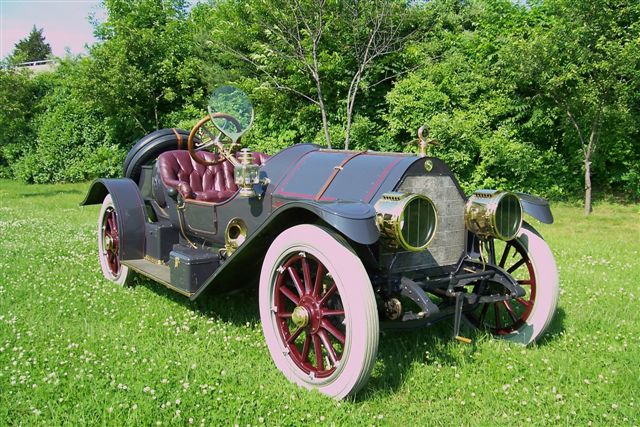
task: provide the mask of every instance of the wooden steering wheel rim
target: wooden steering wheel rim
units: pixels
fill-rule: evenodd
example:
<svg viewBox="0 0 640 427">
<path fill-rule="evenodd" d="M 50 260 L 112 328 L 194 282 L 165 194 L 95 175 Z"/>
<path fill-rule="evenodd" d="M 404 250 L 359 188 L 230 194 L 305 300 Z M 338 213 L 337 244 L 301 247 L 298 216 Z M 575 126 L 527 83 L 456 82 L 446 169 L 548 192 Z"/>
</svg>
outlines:
<svg viewBox="0 0 640 427">
<path fill-rule="evenodd" d="M 188 138 L 188 151 L 190 155 L 195 162 L 204 166 L 209 166 L 218 164 L 226 160 L 226 155 L 222 149 L 219 154 L 221 158 L 220 160 L 208 161 L 198 156 L 194 146 L 195 135 L 202 126 L 214 118 L 223 118 L 228 120 L 233 123 L 238 131 L 241 129 L 241 125 L 237 119 L 225 113 L 215 113 L 212 115 L 208 115 L 203 118 L 192 128 Z"/>
</svg>

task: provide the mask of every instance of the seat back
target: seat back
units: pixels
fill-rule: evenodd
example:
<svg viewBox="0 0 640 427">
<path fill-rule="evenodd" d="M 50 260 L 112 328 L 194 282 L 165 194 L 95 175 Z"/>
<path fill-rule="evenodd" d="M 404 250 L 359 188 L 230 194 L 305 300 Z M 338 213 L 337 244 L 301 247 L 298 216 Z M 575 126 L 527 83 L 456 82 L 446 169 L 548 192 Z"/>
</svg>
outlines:
<svg viewBox="0 0 640 427">
<path fill-rule="evenodd" d="M 234 181 L 234 167 L 232 163 L 226 160 L 211 166 L 204 166 L 194 161 L 187 150 L 175 150 L 162 153 L 158 158 L 158 171 L 165 186 L 176 188 L 185 199 L 194 199 L 203 201 L 218 202 L 224 201 L 233 195 L 238 189 Z M 201 151 L 197 154 L 207 161 L 216 161 L 220 159 L 219 155 L 206 151 Z M 268 155 L 261 153 L 254 153 L 254 163 L 260 165 L 268 159 Z"/>
</svg>

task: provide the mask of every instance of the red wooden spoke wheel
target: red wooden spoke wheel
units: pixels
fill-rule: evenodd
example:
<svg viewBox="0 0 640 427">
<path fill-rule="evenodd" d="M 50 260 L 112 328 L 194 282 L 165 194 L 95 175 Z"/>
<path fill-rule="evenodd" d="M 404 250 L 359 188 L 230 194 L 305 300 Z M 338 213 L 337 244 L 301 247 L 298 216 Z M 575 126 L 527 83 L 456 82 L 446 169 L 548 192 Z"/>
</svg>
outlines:
<svg viewBox="0 0 640 427">
<path fill-rule="evenodd" d="M 528 344 L 540 337 L 551 321 L 557 305 L 559 287 L 557 270 L 553 256 L 546 243 L 537 232 L 527 225 L 520 232 L 517 238 L 508 242 L 495 241 L 497 264 L 510 274 L 526 292 L 524 297 L 493 303 L 481 304 L 471 312 L 465 314 L 466 321 L 474 327 L 486 330 L 499 337 Z M 489 282 L 486 293 L 507 292 L 501 285 Z"/>
<path fill-rule="evenodd" d="M 323 393 L 336 398 L 342 398 L 359 390 L 367 381 L 376 358 L 379 332 L 378 315 L 372 287 L 367 274 L 360 260 L 344 240 L 322 227 L 307 224 L 295 226 L 284 231 L 273 241 L 264 259 L 260 280 L 260 314 L 266 342 L 275 364 L 289 380 L 307 388 L 316 389 Z"/>
<path fill-rule="evenodd" d="M 120 272 L 121 266 L 119 258 L 119 238 L 117 224 L 116 213 L 114 208 L 110 206 L 107 210 L 104 218 L 103 231 L 103 236 L 104 248 L 108 266 L 111 273 L 116 277 Z"/>
<path fill-rule="evenodd" d="M 118 220 L 116 208 L 111 195 L 107 195 L 103 202 L 98 221 L 98 244 L 99 258 L 103 275 L 109 280 L 121 285 L 125 285 L 131 280 L 132 274 L 127 267 L 121 264 L 120 259 L 121 233 L 118 226 Z"/>
<path fill-rule="evenodd" d="M 323 264 L 305 251 L 286 259 L 278 268 L 275 287 L 274 304 L 280 334 L 290 353 L 291 358 L 301 370 L 318 378 L 327 376 L 333 372 L 340 361 L 343 353 L 346 335 L 346 328 L 344 324 L 345 313 L 337 286 Z"/>
</svg>

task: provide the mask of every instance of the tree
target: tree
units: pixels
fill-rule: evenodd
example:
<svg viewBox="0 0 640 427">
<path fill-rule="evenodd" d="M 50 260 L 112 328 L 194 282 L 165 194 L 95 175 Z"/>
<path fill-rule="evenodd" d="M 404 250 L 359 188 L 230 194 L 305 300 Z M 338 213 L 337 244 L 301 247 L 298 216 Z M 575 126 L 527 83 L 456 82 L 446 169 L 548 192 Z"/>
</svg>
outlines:
<svg viewBox="0 0 640 427">
<path fill-rule="evenodd" d="M 640 25 L 640 7 L 637 2 L 609 0 L 605 1 L 587 0 L 576 2 L 568 0 L 548 0 L 532 11 L 538 16 L 537 22 L 514 47 L 517 52 L 513 59 L 522 66 L 521 80 L 530 82 L 538 88 L 538 95 L 543 102 L 549 99 L 566 118 L 568 124 L 574 131 L 575 138 L 566 138 L 566 142 L 577 139 L 584 175 L 584 203 L 586 216 L 592 211 L 592 181 L 593 163 L 597 154 L 604 151 L 602 145 L 611 144 L 620 133 L 619 125 L 628 121 L 627 117 L 630 113 L 630 93 L 635 94 L 638 88 L 638 71 L 637 66 L 640 61 Z"/>
<path fill-rule="evenodd" d="M 332 146 L 330 117 L 343 115 L 345 124 L 344 135 L 345 146 L 348 150 L 356 100 L 363 81 L 369 72 L 382 57 L 400 51 L 412 33 L 409 22 L 411 8 L 403 2 L 377 0 L 373 1 L 285 0 L 272 1 L 256 0 L 247 0 L 243 2 L 228 1 L 215 3 L 213 12 L 216 18 L 211 24 L 209 42 L 222 54 L 229 54 L 249 65 L 255 73 L 255 77 L 281 91 L 288 92 L 309 102 L 319 109 L 325 142 L 328 147 Z M 346 107 L 343 114 L 338 114 L 339 106 L 342 96 Z"/>
<path fill-rule="evenodd" d="M 35 24 L 27 37 L 17 42 L 12 55 L 12 62 L 16 63 L 23 62 L 27 62 L 44 60 L 52 53 L 51 46 L 47 43 L 45 43 L 45 38 L 43 35 L 43 29 L 36 29 Z"/>
<path fill-rule="evenodd" d="M 24 70 L 2 69 L 0 73 L 0 104 L 2 108 L 0 112 L 0 153 L 0 177 L 8 177 L 12 175 L 11 170 L 18 158 L 32 145 L 33 135 L 32 122 L 38 97 L 37 82 Z"/>
<path fill-rule="evenodd" d="M 130 142 L 136 138 L 161 127 L 173 126 L 184 117 L 180 114 L 186 109 L 199 110 L 192 105 L 206 99 L 206 87 L 200 61 L 192 54 L 193 42 L 192 22 L 188 18 L 186 0 L 140 0 L 133 2 L 122 0 L 105 0 L 104 5 L 109 17 L 106 21 L 96 25 L 95 33 L 100 42 L 91 47 L 86 70 L 86 83 L 82 96 L 98 100 L 98 105 L 105 115 L 113 120 L 120 136 Z"/>
</svg>

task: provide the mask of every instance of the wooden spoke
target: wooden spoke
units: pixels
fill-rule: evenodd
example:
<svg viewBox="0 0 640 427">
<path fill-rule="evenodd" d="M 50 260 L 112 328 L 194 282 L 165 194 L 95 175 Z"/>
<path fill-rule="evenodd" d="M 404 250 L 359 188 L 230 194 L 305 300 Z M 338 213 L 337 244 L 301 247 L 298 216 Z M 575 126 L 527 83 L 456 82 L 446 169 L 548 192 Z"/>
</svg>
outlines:
<svg viewBox="0 0 640 427">
<path fill-rule="evenodd" d="M 526 262 L 526 258 L 522 258 L 507 270 L 508 273 L 511 273 L 517 269 L 521 266 Z"/>
<path fill-rule="evenodd" d="M 343 333 L 338 329 L 330 322 L 326 320 L 323 319 L 321 322 L 321 326 L 326 330 L 332 334 L 341 344 L 345 344 L 345 337 Z"/>
<path fill-rule="evenodd" d="M 345 311 L 343 310 L 323 310 L 322 312 L 322 316 L 324 317 L 343 316 L 345 315 Z"/>
<path fill-rule="evenodd" d="M 504 306 L 512 320 L 515 324 L 518 320 L 518 318 L 515 313 L 508 301 L 502 301 L 502 305 Z"/>
<path fill-rule="evenodd" d="M 322 343 L 326 350 L 330 361 L 335 366 L 338 359 L 334 349 L 330 341 L 330 339 L 325 330 L 319 330 L 318 334 Z"/>
<path fill-rule="evenodd" d="M 336 284 L 332 284 L 334 285 L 324 294 L 319 302 L 319 306 L 323 306 L 326 302 L 337 290 L 337 286 Z"/>
<path fill-rule="evenodd" d="M 306 333 L 301 356 L 301 360 L 305 363 L 308 359 L 309 354 L 310 350 L 311 340 L 311 335 L 308 333 Z"/>
<path fill-rule="evenodd" d="M 504 267 L 504 266 L 509 254 L 511 246 L 510 244 L 507 244 L 501 258 L 499 263 L 499 267 Z"/>
<path fill-rule="evenodd" d="M 287 343 L 290 344 L 296 340 L 303 331 L 304 329 L 304 327 L 298 327 L 294 333 L 287 339 Z"/>
<path fill-rule="evenodd" d="M 321 289 L 322 287 L 322 282 L 325 275 L 326 271 L 322 263 L 318 262 L 313 292 L 313 297 L 318 297 Z"/>
<path fill-rule="evenodd" d="M 304 290 L 305 294 L 309 294 L 312 292 L 311 285 L 312 282 L 311 277 L 310 267 L 308 261 L 306 257 L 301 258 L 303 272 L 304 286 Z"/>
<path fill-rule="evenodd" d="M 299 301 L 299 297 L 294 294 L 290 289 L 285 286 L 281 286 L 279 289 L 281 293 L 291 300 L 294 304 L 298 305 Z"/>
<path fill-rule="evenodd" d="M 290 267 L 287 268 L 288 273 L 292 280 L 297 291 L 299 296 L 300 296 L 304 295 L 303 286 L 300 278 L 298 274 L 294 268 L 290 266 Z"/>
<path fill-rule="evenodd" d="M 316 362 L 316 369 L 321 371 L 324 370 L 324 364 L 322 356 L 322 348 L 321 344 L 320 339 L 317 334 L 313 334 L 312 337 Z"/>
<path fill-rule="evenodd" d="M 526 300 L 520 297 L 515 300 L 527 308 L 532 308 L 533 305 L 531 301 Z"/>
</svg>

